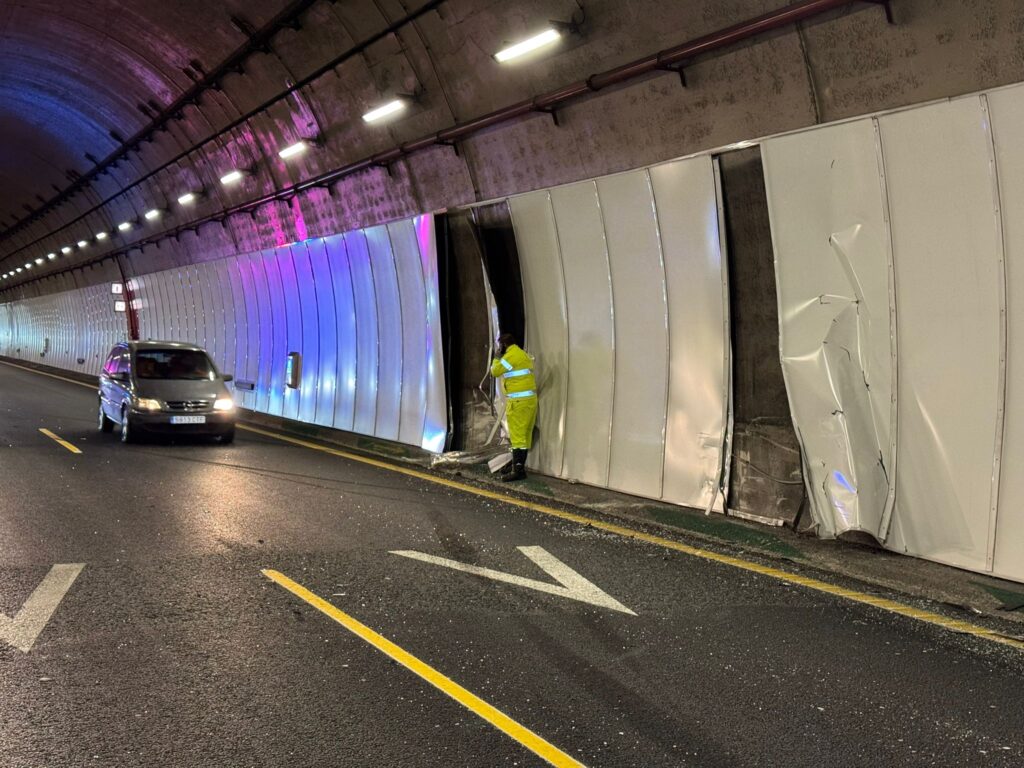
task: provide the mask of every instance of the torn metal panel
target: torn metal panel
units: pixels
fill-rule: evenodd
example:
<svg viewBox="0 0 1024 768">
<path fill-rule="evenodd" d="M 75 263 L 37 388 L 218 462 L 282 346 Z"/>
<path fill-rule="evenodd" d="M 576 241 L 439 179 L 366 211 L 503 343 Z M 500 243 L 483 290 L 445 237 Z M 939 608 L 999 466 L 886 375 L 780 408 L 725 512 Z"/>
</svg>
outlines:
<svg viewBox="0 0 1024 768">
<path fill-rule="evenodd" d="M 762 148 L 776 262 L 782 364 L 794 422 L 805 455 L 807 487 L 812 514 L 821 536 L 838 536 L 851 531 L 862 531 L 884 540 L 886 523 L 895 493 L 895 386 L 895 330 L 893 326 L 890 237 L 876 158 L 875 129 L 870 119 L 766 141 Z"/>
</svg>

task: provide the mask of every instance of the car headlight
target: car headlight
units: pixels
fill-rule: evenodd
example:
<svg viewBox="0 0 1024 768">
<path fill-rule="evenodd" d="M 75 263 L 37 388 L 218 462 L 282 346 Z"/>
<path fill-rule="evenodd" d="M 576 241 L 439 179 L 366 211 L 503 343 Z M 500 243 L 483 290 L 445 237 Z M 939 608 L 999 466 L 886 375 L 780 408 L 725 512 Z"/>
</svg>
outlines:
<svg viewBox="0 0 1024 768">
<path fill-rule="evenodd" d="M 135 407 L 140 410 L 153 411 L 159 411 L 162 407 L 160 401 L 154 399 L 144 398 L 137 398 L 135 402 Z"/>
<path fill-rule="evenodd" d="M 230 411 L 234 409 L 234 401 L 230 398 L 218 398 L 214 404 L 214 410 L 221 411 Z"/>
</svg>

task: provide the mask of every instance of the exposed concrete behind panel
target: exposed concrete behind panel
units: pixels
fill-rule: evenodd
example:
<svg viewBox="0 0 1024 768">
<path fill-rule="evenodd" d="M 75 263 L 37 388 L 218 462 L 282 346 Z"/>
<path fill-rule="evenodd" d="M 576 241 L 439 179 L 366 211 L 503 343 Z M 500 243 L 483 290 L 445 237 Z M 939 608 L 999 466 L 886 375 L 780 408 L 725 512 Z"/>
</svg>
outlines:
<svg viewBox="0 0 1024 768">
<path fill-rule="evenodd" d="M 686 69 L 688 88 L 671 72 L 595 94 L 560 111 L 560 128 L 544 114 L 463 141 L 458 155 L 448 147 L 432 149 L 385 169 L 373 169 L 266 209 L 201 229 L 161 248 L 161 254 L 132 252 L 136 272 L 265 247 L 635 167 L 779 131 L 1024 80 L 1024 4 L 1014 0 L 893 0 L 897 25 L 886 24 L 882 8 L 866 4 L 697 60 Z M 183 189 L 205 186 L 209 193 L 188 216 L 206 215 L 392 146 L 781 7 L 785 0 L 587 0 L 583 35 L 520 65 L 500 66 L 490 57 L 494 51 L 553 19 L 567 19 L 581 7 L 571 0 L 451 0 L 329 72 L 304 89 L 60 233 L 48 234 L 207 136 L 264 98 L 404 15 L 411 3 L 360 0 L 349 4 L 315 4 L 298 31 L 286 30 L 276 36 L 271 53 L 252 56 L 243 73 L 225 78 L 222 92 L 212 92 L 167 132 L 161 133 L 81 194 L 0 245 L 12 267 L 132 218 L 154 205 L 171 209 L 161 224 L 138 227 L 133 239 L 182 222 L 173 202 Z M 76 34 L 58 41 L 25 12 L 12 15 L 0 39 L 31 48 L 33 66 L 50 65 L 33 88 L 67 106 L 68 122 L 88 113 L 126 136 L 146 125 L 138 102 L 165 103 L 191 83 L 176 71 L 148 72 L 152 64 L 95 55 L 111 46 L 74 19 L 103 15 L 87 1 L 61 7 Z M 96 128 L 22 131 L 25 116 L 0 109 L 0 138 L 14 137 L 25 152 L 8 170 L 0 210 L 14 211 L 68 183 L 55 169 L 89 170 L 83 153 L 102 157 L 116 145 Z M 242 40 L 219 3 L 187 17 L 171 16 L 156 4 L 139 2 L 132 9 L 130 26 L 109 28 L 110 35 L 146 32 L 176 65 L 195 59 L 209 69 Z M 383 126 L 365 126 L 358 116 L 389 93 L 420 92 L 408 115 Z M 274 153 L 285 142 L 318 133 L 324 146 L 297 161 L 284 163 Z M 255 174 L 237 189 L 225 190 L 216 181 L 219 171 L 255 162 Z M 46 264 L 46 269 L 65 267 L 119 246 L 118 238 Z M 266 22 L 277 3 L 249 3 L 244 14 L 255 25 Z M 59 72 L 78 72 L 77 88 L 69 92 Z M 92 90 L 102 95 L 100 105 L 76 102 Z M 30 156 L 51 158 L 52 165 L 31 169 Z"/>
</svg>

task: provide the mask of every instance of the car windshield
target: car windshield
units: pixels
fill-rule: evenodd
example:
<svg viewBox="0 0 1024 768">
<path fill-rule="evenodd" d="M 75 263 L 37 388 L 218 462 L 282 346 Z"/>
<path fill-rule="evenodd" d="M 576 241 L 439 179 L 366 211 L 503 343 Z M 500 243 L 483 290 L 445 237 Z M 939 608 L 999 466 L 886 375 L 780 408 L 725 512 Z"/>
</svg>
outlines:
<svg viewBox="0 0 1024 768">
<path fill-rule="evenodd" d="M 169 350 L 148 350 L 136 352 L 136 377 L 142 379 L 197 380 L 213 380 L 216 375 L 213 365 L 207 355 L 203 351 L 167 349 Z"/>
</svg>

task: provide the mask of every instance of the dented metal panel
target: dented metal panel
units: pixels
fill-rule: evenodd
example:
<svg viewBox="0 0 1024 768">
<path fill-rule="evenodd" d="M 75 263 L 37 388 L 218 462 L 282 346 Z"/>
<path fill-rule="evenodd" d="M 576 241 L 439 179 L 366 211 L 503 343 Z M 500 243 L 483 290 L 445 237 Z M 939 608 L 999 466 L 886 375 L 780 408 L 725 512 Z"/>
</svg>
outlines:
<svg viewBox="0 0 1024 768">
<path fill-rule="evenodd" d="M 821 535 L 836 536 L 851 531 L 862 531 L 884 540 L 895 493 L 895 338 L 893 286 L 890 279 L 891 247 L 883 189 L 877 161 L 876 132 L 873 120 L 864 120 L 766 141 L 762 146 L 776 266 L 782 364 L 794 423 L 804 453 L 811 510 Z"/>
</svg>

